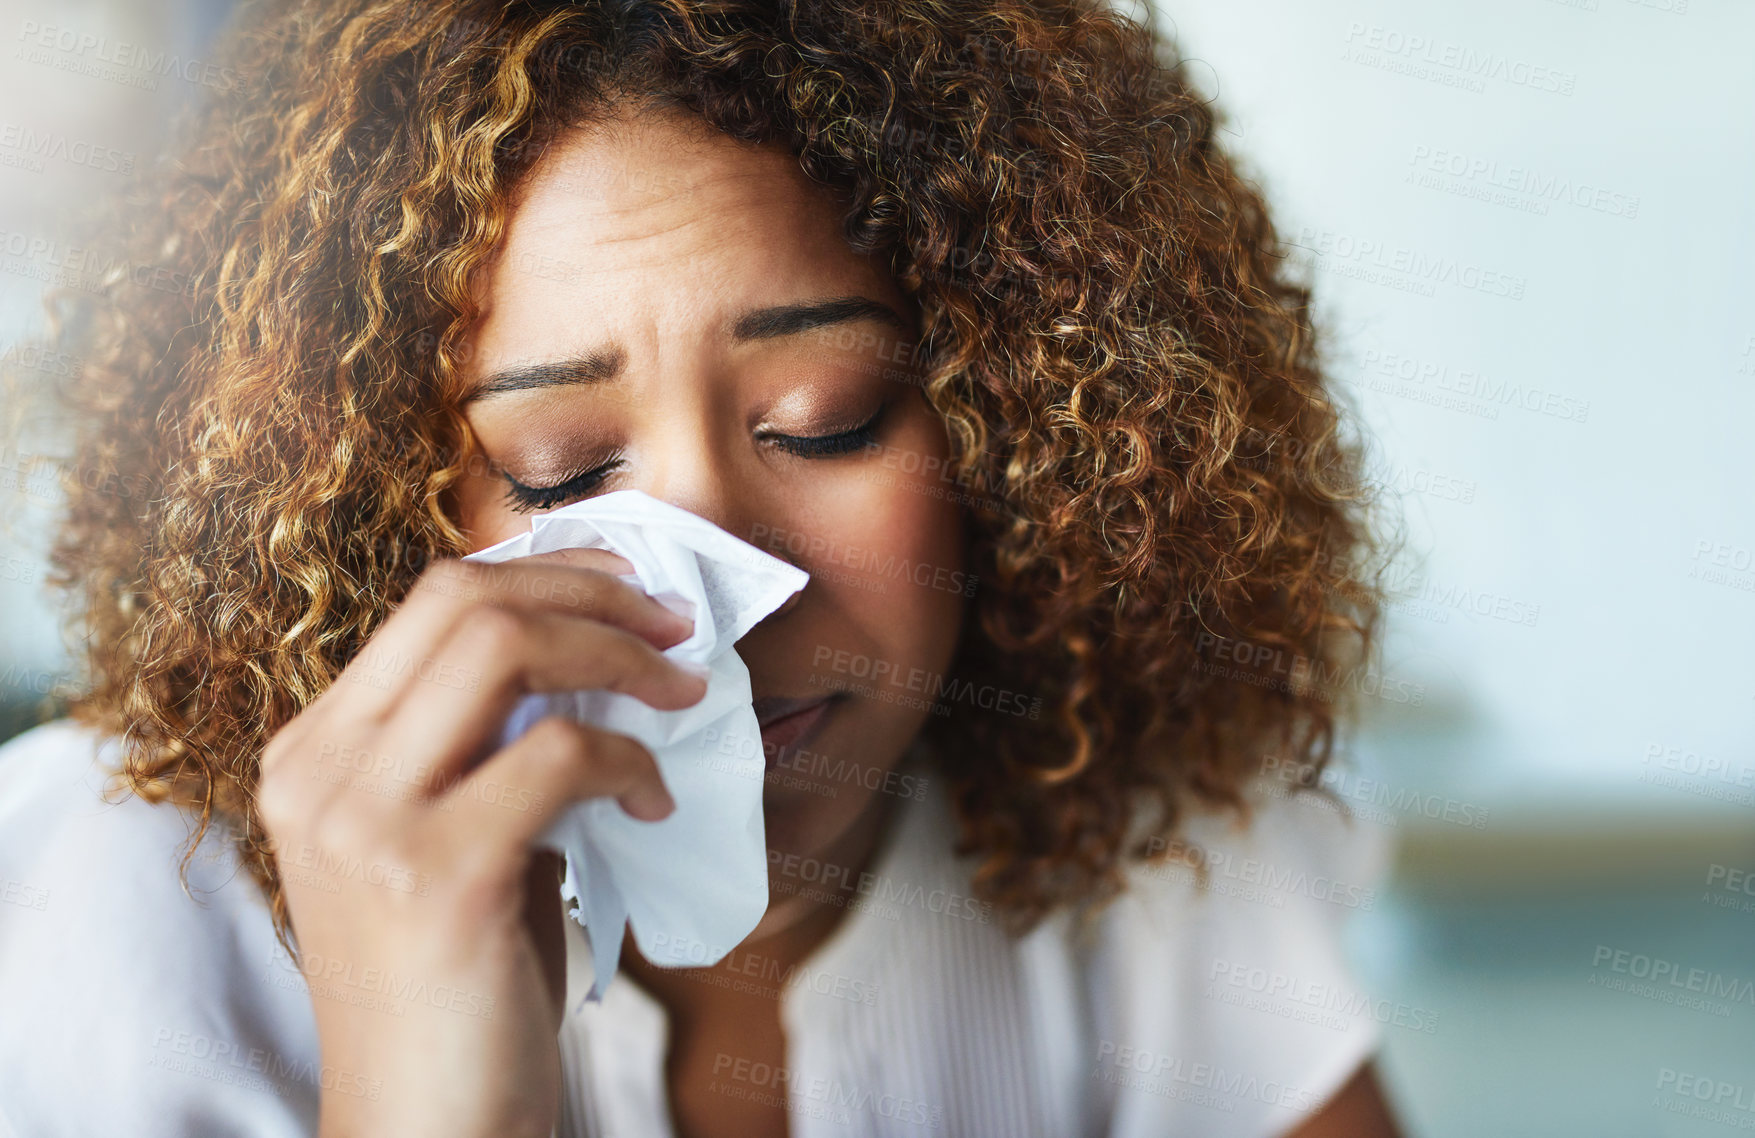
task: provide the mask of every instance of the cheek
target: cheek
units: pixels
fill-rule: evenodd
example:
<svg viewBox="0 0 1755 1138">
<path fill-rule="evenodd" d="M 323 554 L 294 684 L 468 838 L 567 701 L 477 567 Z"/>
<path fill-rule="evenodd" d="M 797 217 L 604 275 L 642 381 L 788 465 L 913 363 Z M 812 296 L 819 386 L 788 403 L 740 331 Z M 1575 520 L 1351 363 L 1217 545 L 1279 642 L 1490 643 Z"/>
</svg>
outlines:
<svg viewBox="0 0 1755 1138">
<path fill-rule="evenodd" d="M 453 518 L 468 537 L 468 548 L 473 552 L 530 530 L 530 515 L 517 513 L 508 506 L 505 497 L 506 483 L 483 462 L 472 462 L 464 478 L 455 487 Z"/>
<path fill-rule="evenodd" d="M 962 514 L 956 496 L 957 484 L 944 472 L 945 446 L 942 429 L 927 408 L 890 433 L 884 447 L 824 478 L 815 488 L 812 515 L 826 523 L 820 530 L 827 547 L 801 557 L 807 569 L 823 574 L 838 603 L 896 665 L 943 668 L 954 645 L 965 594 L 973 590 L 964 565 Z"/>
</svg>

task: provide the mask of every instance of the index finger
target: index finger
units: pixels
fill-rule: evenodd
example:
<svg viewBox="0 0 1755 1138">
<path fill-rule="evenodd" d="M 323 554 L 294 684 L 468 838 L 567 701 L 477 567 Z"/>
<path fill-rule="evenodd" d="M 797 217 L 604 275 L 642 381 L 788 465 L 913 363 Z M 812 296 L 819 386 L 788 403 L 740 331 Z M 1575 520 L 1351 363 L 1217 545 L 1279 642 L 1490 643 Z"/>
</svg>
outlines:
<svg viewBox="0 0 1755 1138">
<path fill-rule="evenodd" d="M 634 571 L 627 559 L 604 549 L 565 549 L 489 563 L 450 559 L 433 567 L 410 593 L 400 610 L 439 607 L 448 603 L 456 609 L 483 603 L 533 611 L 554 611 L 613 624 L 661 648 L 670 647 L 688 636 L 694 627 L 692 618 L 647 595 L 638 586 L 620 578 Z"/>
<path fill-rule="evenodd" d="M 550 561 L 580 568 L 595 569 L 619 576 L 633 574 L 634 566 L 626 558 L 608 549 L 571 547 L 508 560 L 520 562 L 535 562 Z"/>
<path fill-rule="evenodd" d="M 347 665 L 333 688 L 338 698 L 383 712 L 391 706 L 408 661 L 428 659 L 473 608 L 485 604 L 533 613 L 577 616 L 616 627 L 662 650 L 683 641 L 693 630 L 693 621 L 616 577 L 615 568 L 633 569 L 625 559 L 603 550 L 564 550 L 496 563 L 446 561 L 441 569 L 429 571 Z M 339 680 L 359 681 L 344 687 Z"/>
</svg>

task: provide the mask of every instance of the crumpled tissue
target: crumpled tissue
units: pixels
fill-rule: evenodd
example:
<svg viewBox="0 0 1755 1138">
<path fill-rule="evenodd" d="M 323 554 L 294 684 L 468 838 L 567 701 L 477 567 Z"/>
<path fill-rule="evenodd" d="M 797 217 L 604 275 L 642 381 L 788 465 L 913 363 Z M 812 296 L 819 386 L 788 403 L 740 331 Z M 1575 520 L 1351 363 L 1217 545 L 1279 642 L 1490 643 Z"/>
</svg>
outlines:
<svg viewBox="0 0 1755 1138">
<path fill-rule="evenodd" d="M 572 915 L 587 930 L 595 976 L 585 1001 L 598 1001 L 618 969 L 624 929 L 630 923 L 643 955 L 659 962 L 658 944 L 735 946 L 756 926 L 769 905 L 763 805 L 764 764 L 748 669 L 734 650 L 734 643 L 807 583 L 808 573 L 743 541 L 699 516 L 635 490 L 623 490 L 567 505 L 533 518 L 532 531 L 464 556 L 465 561 L 491 563 L 567 548 L 604 548 L 629 560 L 635 572 L 622 578 L 660 601 L 686 600 L 693 606 L 694 630 L 688 638 L 664 651 L 668 657 L 710 668 L 707 693 L 695 706 L 675 711 L 656 710 L 629 695 L 602 691 L 527 694 L 515 707 L 502 730 L 499 746 L 510 744 L 544 716 L 559 715 L 634 737 L 650 750 L 677 808 L 658 823 L 635 820 L 608 796 L 576 804 L 545 831 L 539 842 L 566 858 L 562 897 L 578 904 Z M 713 740 L 754 740 L 754 746 L 715 746 Z M 690 966 L 716 963 L 722 955 L 690 959 Z"/>
</svg>

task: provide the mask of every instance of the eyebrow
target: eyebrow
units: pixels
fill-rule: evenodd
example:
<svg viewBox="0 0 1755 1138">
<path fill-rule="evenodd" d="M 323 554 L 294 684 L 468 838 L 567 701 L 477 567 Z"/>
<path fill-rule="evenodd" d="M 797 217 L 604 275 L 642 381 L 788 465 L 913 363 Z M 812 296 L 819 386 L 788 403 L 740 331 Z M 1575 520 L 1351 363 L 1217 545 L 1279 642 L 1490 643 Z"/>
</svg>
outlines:
<svg viewBox="0 0 1755 1138">
<path fill-rule="evenodd" d="M 774 339 L 833 325 L 868 320 L 882 321 L 905 333 L 913 332 L 910 323 L 893 307 L 862 296 L 848 296 L 758 308 L 739 315 L 729 326 L 730 339 L 735 343 Z M 464 396 L 464 404 L 503 393 L 563 386 L 596 384 L 617 378 L 626 364 L 626 352 L 618 345 L 613 345 L 561 360 L 509 365 L 490 373 Z"/>
<path fill-rule="evenodd" d="M 731 335 L 734 342 L 769 339 L 842 323 L 873 319 L 888 323 L 905 332 L 912 330 L 901 314 L 889 306 L 862 296 L 848 296 L 804 303 L 774 306 L 753 310 L 739 317 L 732 325 Z"/>
</svg>

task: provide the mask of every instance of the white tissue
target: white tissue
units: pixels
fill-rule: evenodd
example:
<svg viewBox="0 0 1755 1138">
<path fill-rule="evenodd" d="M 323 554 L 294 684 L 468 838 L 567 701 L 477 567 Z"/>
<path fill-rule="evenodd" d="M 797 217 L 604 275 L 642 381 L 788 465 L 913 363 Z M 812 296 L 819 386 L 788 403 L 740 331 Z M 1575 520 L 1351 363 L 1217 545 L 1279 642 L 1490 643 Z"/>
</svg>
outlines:
<svg viewBox="0 0 1755 1138">
<path fill-rule="evenodd" d="M 565 506 L 534 518 L 531 531 L 468 555 L 466 561 L 491 563 L 566 548 L 604 548 L 627 558 L 635 572 L 623 578 L 657 599 L 681 598 L 693 604 L 694 632 L 665 655 L 711 668 L 707 692 L 699 704 L 677 711 L 658 711 L 629 695 L 599 691 L 527 694 L 510 714 L 499 743 L 503 748 L 545 715 L 562 715 L 636 738 L 652 752 L 677 809 L 658 823 L 635 820 L 611 798 L 591 799 L 572 808 L 544 833 L 541 843 L 566 857 L 563 897 L 579 904 L 573 916 L 585 927 L 593 956 L 594 980 L 585 1000 L 599 1000 L 618 967 L 624 928 L 631 923 L 638 946 L 649 960 L 661 962 L 655 944 L 734 946 L 752 931 L 768 907 L 767 861 L 762 801 L 765 767 L 747 667 L 733 649 L 734 643 L 807 583 L 809 574 L 744 542 L 697 515 L 634 490 L 623 490 Z M 716 963 L 724 954 L 691 959 L 690 966 Z M 718 746 L 715 740 L 740 740 L 743 746 Z"/>
</svg>

